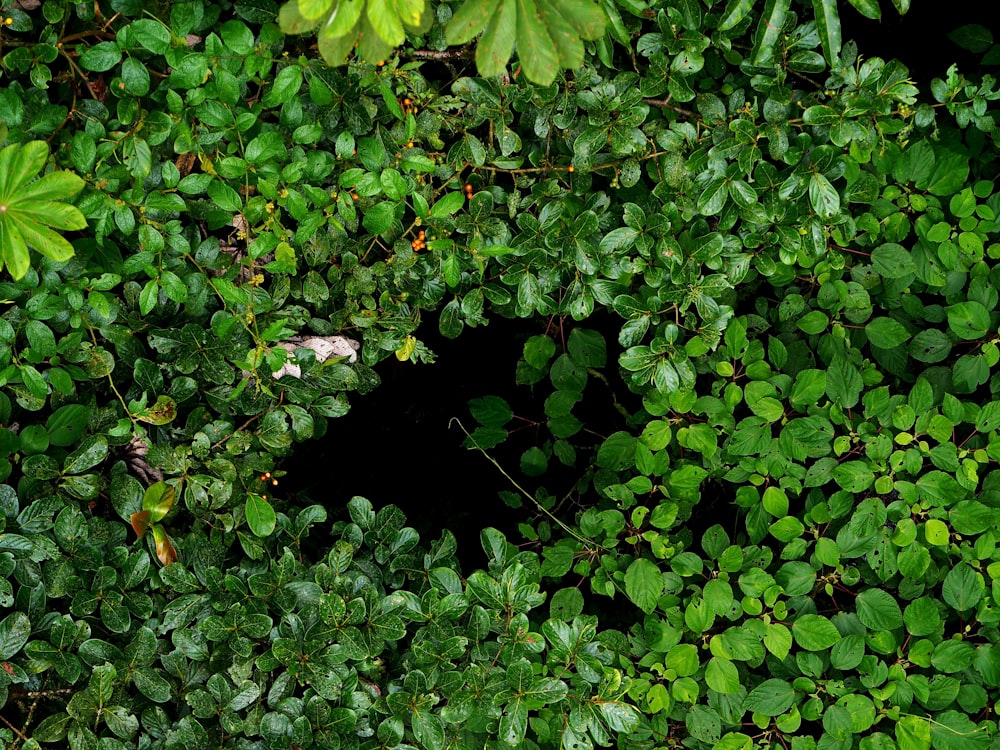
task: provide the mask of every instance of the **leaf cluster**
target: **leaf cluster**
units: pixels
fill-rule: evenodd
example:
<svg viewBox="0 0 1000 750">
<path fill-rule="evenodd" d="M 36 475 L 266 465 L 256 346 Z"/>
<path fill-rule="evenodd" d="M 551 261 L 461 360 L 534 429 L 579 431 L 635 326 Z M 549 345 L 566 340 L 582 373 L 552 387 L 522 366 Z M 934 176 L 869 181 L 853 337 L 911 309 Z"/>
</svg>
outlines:
<svg viewBox="0 0 1000 750">
<path fill-rule="evenodd" d="M 62 743 L 75 748 L 158 747 L 659 747 L 729 750 L 763 746 L 922 750 L 990 746 L 996 735 L 997 474 L 1000 404 L 995 82 L 950 71 L 921 92 L 902 66 L 841 41 L 833 2 L 603 3 L 605 32 L 579 8 L 561 20 L 520 0 L 415 9 L 411 4 L 299 2 L 284 12 L 268 0 L 150 4 L 121 0 L 112 6 L 55 3 L 4 11 L 0 116 L 4 258 L 14 277 L 0 285 L 0 693 L 5 744 Z M 485 529 L 486 571 L 461 571 L 450 534 L 424 549 L 397 510 L 357 500 L 338 510 L 280 497 L 281 460 L 299 443 L 331 434 L 352 400 L 375 390 L 382 359 L 430 361 L 420 322 L 432 310 L 448 338 L 500 316 L 538 321 L 512 379 L 538 396 L 531 441 L 518 447 L 525 552 Z M 521 439 L 507 393 L 474 401 L 469 446 L 492 454 Z M 334 39 L 349 64 L 333 70 L 278 22 L 319 25 L 350 9 Z M 446 47 L 479 34 L 485 72 L 501 72 L 515 45 L 525 76 L 484 77 Z M 358 352 L 320 358 L 306 340 L 339 336 L 358 342 Z M 394 12 L 416 35 L 388 27 Z"/>
</svg>

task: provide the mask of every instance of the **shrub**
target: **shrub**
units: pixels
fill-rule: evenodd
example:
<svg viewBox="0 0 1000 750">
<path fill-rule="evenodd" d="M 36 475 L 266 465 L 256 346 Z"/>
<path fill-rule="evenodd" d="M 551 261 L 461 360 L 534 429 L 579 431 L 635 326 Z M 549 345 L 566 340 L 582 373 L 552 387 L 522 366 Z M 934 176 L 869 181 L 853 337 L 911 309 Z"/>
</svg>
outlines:
<svg viewBox="0 0 1000 750">
<path fill-rule="evenodd" d="M 743 750 L 751 745 L 916 750 L 990 746 L 996 735 L 996 540 L 997 350 L 995 80 L 967 78 L 954 68 L 921 93 L 899 62 L 864 56 L 841 39 L 833 2 L 603 3 L 608 31 L 574 28 L 553 63 L 537 28 L 517 24 L 500 47 L 484 4 L 440 4 L 411 24 L 417 35 L 362 43 L 368 57 L 329 69 L 303 38 L 284 36 L 271 1 L 116 3 L 21 5 L 3 10 L 0 200 L 22 214 L 0 218 L 0 249 L 14 280 L 1 282 L 0 345 L 0 737 L 10 747 L 366 747 L 676 747 Z M 433 310 L 446 337 L 499 316 L 538 320 L 515 375 L 540 398 L 532 439 L 519 444 L 521 477 L 493 455 L 512 439 L 509 395 L 486 394 L 472 404 L 467 446 L 483 451 L 516 482 L 527 551 L 486 528 L 487 571 L 460 571 L 450 533 L 423 549 L 397 510 L 355 499 L 327 532 L 327 508 L 280 497 L 281 460 L 299 443 L 331 434 L 351 401 L 377 388 L 381 360 L 431 361 L 419 324 Z M 463 47 L 481 28 L 484 72 L 500 72 L 516 42 L 520 67 L 500 77 L 473 76 Z M 553 490 L 549 468 L 557 462 L 576 473 L 571 492 Z M 598 401 L 615 417 L 603 433 L 584 420 Z M 342 5 L 297 3 L 309 22 Z"/>
</svg>

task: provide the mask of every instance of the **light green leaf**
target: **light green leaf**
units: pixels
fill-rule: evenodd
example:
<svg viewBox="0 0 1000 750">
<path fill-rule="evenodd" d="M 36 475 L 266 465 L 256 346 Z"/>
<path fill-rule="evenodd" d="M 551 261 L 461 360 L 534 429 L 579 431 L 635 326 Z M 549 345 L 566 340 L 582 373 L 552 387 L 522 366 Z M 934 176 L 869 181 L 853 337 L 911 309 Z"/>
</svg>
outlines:
<svg viewBox="0 0 1000 750">
<path fill-rule="evenodd" d="M 405 32 L 394 0 L 367 0 L 366 11 L 368 20 L 374 30 L 385 43 L 393 47 L 400 45 L 405 39 Z"/>
<path fill-rule="evenodd" d="M 449 45 L 462 45 L 471 41 L 473 37 L 484 29 L 497 10 L 500 0 L 465 0 L 452 17 L 446 28 L 446 40 Z"/>
<path fill-rule="evenodd" d="M 644 558 L 638 558 L 629 565 L 625 575 L 626 594 L 633 603 L 648 614 L 653 612 L 664 589 L 663 575 L 654 563 Z"/>
<path fill-rule="evenodd" d="M 517 0 L 517 55 L 525 74 L 532 83 L 547 86 L 554 81 L 559 68 L 559 58 L 547 26 L 543 23 L 534 0 Z"/>
<path fill-rule="evenodd" d="M 803 649 L 809 651 L 818 651 L 828 649 L 841 639 L 840 633 L 829 619 L 819 615 L 803 614 L 793 624 L 792 631 L 795 642 Z"/>
<path fill-rule="evenodd" d="M 926 717 L 906 714 L 900 717 L 895 726 L 895 736 L 900 750 L 929 750 L 931 742 L 930 723 Z"/>
<path fill-rule="evenodd" d="M 881 589 L 872 588 L 860 592 L 855 600 L 855 604 L 858 617 L 862 624 L 870 630 L 879 631 L 892 630 L 903 626 L 903 615 L 897 600 L 889 593 Z"/>
<path fill-rule="evenodd" d="M 517 30 L 517 0 L 499 0 L 499 5 L 496 12 L 491 18 L 476 48 L 476 65 L 481 76 L 490 77 L 498 75 L 504 71 L 513 51 Z"/>
<path fill-rule="evenodd" d="M 880 20 L 881 16 L 881 10 L 879 0 L 849 0 L 851 4 L 863 15 L 872 20 Z"/>
<path fill-rule="evenodd" d="M 838 8 L 836 0 L 813 0 L 813 7 L 816 19 L 816 23 L 826 60 L 831 67 L 837 64 L 841 48 L 841 28 Z"/>
<path fill-rule="evenodd" d="M 729 0 L 717 27 L 720 32 L 727 31 L 740 23 L 747 15 L 753 7 L 755 0 Z"/>
<path fill-rule="evenodd" d="M 785 680 L 775 678 L 766 680 L 750 691 L 745 700 L 743 706 L 744 710 L 762 714 L 766 716 L 778 716 L 790 708 L 794 704 L 795 694 L 792 685 Z"/>
<path fill-rule="evenodd" d="M 274 509 L 264 497 L 255 493 L 248 493 L 245 505 L 245 512 L 248 525 L 253 533 L 260 537 L 266 537 L 272 533 L 276 524 L 276 515 Z"/>
<path fill-rule="evenodd" d="M 739 693 L 741 686 L 739 673 L 735 664 L 729 660 L 714 656 L 708 662 L 706 667 L 705 678 L 707 686 L 720 694 L 731 695 Z"/>
<path fill-rule="evenodd" d="M 840 210 L 840 198 L 839 194 L 830 182 L 823 174 L 813 173 L 810 178 L 809 185 L 809 192 L 810 202 L 815 212 L 823 219 L 829 219 L 837 215 Z"/>
</svg>

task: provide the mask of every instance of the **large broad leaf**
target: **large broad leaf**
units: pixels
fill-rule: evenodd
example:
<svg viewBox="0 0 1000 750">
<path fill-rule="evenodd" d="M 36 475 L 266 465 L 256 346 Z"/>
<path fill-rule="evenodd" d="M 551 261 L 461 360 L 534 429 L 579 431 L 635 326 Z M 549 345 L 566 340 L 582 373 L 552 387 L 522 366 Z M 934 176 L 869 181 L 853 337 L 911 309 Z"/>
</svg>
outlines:
<svg viewBox="0 0 1000 750">
<path fill-rule="evenodd" d="M 836 64 L 841 50 L 841 28 L 837 0 L 813 0 L 813 6 L 816 19 L 816 23 L 826 60 L 832 66 Z"/>
<path fill-rule="evenodd" d="M 645 612 L 650 614 L 655 608 L 658 600 L 664 589 L 663 575 L 657 566 L 652 562 L 644 558 L 640 558 L 633 561 L 628 568 L 625 575 L 626 594 L 632 602 Z"/>
<path fill-rule="evenodd" d="M 86 218 L 76 207 L 58 202 L 73 196 L 83 188 L 84 181 L 75 174 L 64 171 L 51 173 L 39 179 L 35 179 L 47 162 L 49 152 L 47 144 L 41 141 L 30 142 L 8 146 L 0 152 L 0 269 L 5 265 L 15 279 L 22 278 L 30 266 L 29 247 L 56 261 L 65 261 L 72 257 L 74 252 L 72 245 L 56 231 L 79 230 L 87 226 Z"/>
<path fill-rule="evenodd" d="M 276 524 L 276 515 L 273 508 L 264 496 L 253 493 L 248 493 L 245 507 L 245 511 L 248 525 L 253 533 L 260 537 L 266 537 L 272 533 Z"/>
<path fill-rule="evenodd" d="M 490 19 L 477 47 L 476 54 L 476 64 L 480 74 L 487 77 L 498 75 L 503 72 L 512 53 L 516 36 L 516 23 L 517 7 L 516 0 L 501 0 L 496 12 Z"/>
<path fill-rule="evenodd" d="M 779 41 L 782 37 L 785 18 L 790 6 L 790 0 L 767 0 L 755 37 L 751 61 L 755 66 L 765 66 L 773 63 Z"/>
<path fill-rule="evenodd" d="M 446 41 L 451 45 L 459 45 L 468 43 L 485 28 L 490 19 L 495 16 L 500 0 L 466 0 L 454 14 L 446 29 Z"/>
<path fill-rule="evenodd" d="M 748 15 L 754 4 L 754 0 L 729 0 L 717 27 L 719 31 L 726 31 L 736 26 Z"/>
<path fill-rule="evenodd" d="M 555 79 L 559 61 L 555 45 L 548 30 L 548 24 L 539 13 L 535 0 L 517 0 L 517 33 L 519 57 L 524 72 L 529 80 L 546 86 Z"/>
</svg>

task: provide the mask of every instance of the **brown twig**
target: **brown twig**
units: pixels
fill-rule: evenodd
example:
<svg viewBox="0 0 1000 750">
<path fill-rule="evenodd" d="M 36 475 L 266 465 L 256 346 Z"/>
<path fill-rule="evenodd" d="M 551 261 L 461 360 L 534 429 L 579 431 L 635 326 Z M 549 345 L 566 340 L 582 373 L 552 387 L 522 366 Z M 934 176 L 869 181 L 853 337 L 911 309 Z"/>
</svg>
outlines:
<svg viewBox="0 0 1000 750">
<path fill-rule="evenodd" d="M 421 59 L 445 61 L 471 59 L 471 51 L 465 48 L 439 50 L 414 50 L 408 53 L 407 56 L 414 59 Z"/>
<path fill-rule="evenodd" d="M 700 115 L 690 110 L 685 109 L 671 103 L 669 99 L 658 99 L 646 98 L 642 101 L 652 106 L 671 110 L 689 117 L 692 117 L 699 121 L 702 119 Z"/>
</svg>

